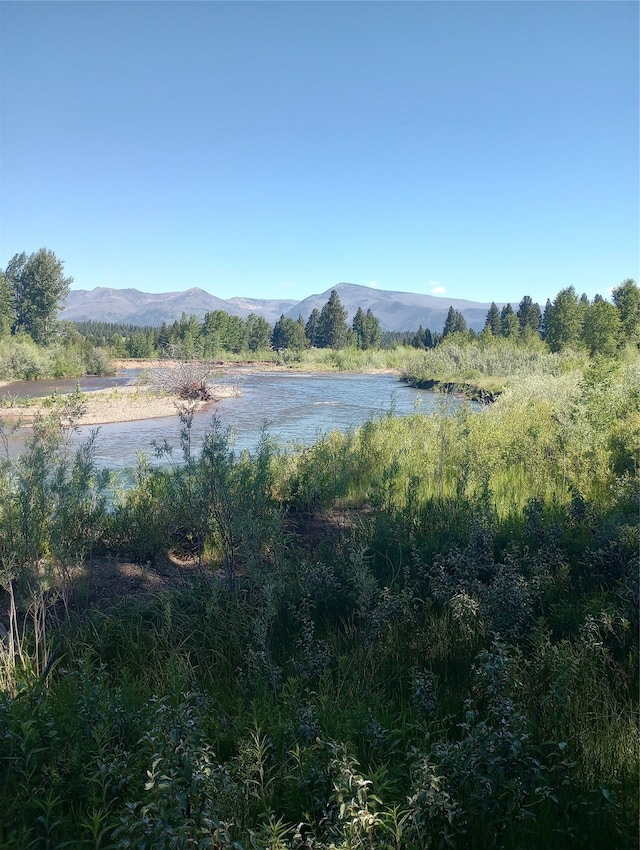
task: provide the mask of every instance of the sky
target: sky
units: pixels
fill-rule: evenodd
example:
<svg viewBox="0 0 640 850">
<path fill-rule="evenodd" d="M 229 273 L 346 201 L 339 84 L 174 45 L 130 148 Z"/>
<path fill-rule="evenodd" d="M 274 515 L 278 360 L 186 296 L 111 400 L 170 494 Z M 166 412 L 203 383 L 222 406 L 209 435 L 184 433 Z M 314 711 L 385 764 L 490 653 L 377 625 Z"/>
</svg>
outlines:
<svg viewBox="0 0 640 850">
<path fill-rule="evenodd" d="M 543 305 L 565 287 L 603 296 L 628 277 L 639 279 L 639 4 L 635 2 L 542 2 L 538 0 L 411 2 L 159 2 L 2 2 L 0 6 L 0 265 L 4 268 L 15 253 L 47 247 L 62 259 L 76 289 L 133 287 L 151 293 L 199 287 L 219 297 L 302 299 L 343 282 L 485 302 L 517 302 L 526 294 Z"/>
</svg>

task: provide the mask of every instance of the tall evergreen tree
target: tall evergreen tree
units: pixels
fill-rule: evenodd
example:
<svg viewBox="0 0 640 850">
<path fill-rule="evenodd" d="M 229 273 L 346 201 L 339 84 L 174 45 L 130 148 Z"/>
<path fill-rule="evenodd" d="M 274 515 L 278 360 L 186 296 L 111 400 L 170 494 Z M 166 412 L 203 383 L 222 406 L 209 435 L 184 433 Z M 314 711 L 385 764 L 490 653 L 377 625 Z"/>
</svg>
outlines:
<svg viewBox="0 0 640 850">
<path fill-rule="evenodd" d="M 549 320 L 551 316 L 553 309 L 553 305 L 550 299 L 547 299 L 544 310 L 542 314 L 540 328 L 541 337 L 546 340 L 548 335 Z"/>
<path fill-rule="evenodd" d="M 443 339 L 455 333 L 467 334 L 467 326 L 466 321 L 462 313 L 454 309 L 453 306 L 450 306 L 448 312 L 443 329 L 442 335 Z"/>
<path fill-rule="evenodd" d="M 528 329 L 539 334 L 541 322 L 541 311 L 539 305 L 533 301 L 530 296 L 525 295 L 521 301 L 517 313 L 521 333 L 525 334 Z"/>
<path fill-rule="evenodd" d="M 309 346 L 313 347 L 318 346 L 318 327 L 320 315 L 320 311 L 316 308 L 313 308 L 305 326 L 305 333 L 307 340 Z"/>
<path fill-rule="evenodd" d="M 492 334 L 496 336 L 502 335 L 502 324 L 500 312 L 495 302 L 492 302 L 489 310 L 487 313 L 485 321 L 484 329 L 490 329 Z"/>
<path fill-rule="evenodd" d="M 427 347 L 425 341 L 425 331 L 420 323 L 418 330 L 411 340 L 411 345 L 415 348 L 420 349 L 424 349 Z"/>
<path fill-rule="evenodd" d="M 519 321 L 510 303 L 507 303 L 502 309 L 500 314 L 502 329 L 502 335 L 507 338 L 517 336 L 520 328 Z"/>
<path fill-rule="evenodd" d="M 353 319 L 352 328 L 354 332 L 356 344 L 357 348 L 364 350 L 379 347 L 381 339 L 381 332 L 379 320 L 374 315 L 370 309 L 367 309 L 366 313 L 359 307 Z"/>
<path fill-rule="evenodd" d="M 336 349 L 344 348 L 348 344 L 349 330 L 346 323 L 347 311 L 343 306 L 336 291 L 332 289 L 329 299 L 322 309 L 318 320 L 317 337 L 316 344 L 320 347 Z"/>
</svg>

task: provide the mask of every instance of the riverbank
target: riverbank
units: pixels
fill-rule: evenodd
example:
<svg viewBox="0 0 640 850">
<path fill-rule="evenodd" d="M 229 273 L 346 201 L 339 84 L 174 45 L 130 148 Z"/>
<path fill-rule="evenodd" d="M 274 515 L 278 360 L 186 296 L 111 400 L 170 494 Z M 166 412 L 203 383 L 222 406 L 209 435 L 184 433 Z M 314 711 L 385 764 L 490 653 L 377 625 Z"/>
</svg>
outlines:
<svg viewBox="0 0 640 850">
<path fill-rule="evenodd" d="M 158 392 L 143 386 L 128 385 L 69 396 L 61 396 L 54 400 L 49 398 L 27 400 L 0 408 L 0 418 L 9 423 L 19 422 L 24 425 L 31 425 L 36 418 L 52 413 L 57 408 L 64 416 L 66 407 L 75 404 L 80 412 L 77 425 L 94 425 L 137 421 L 175 416 L 179 406 L 188 403 L 180 400 L 176 395 Z M 212 399 L 208 401 L 188 401 L 195 411 L 201 410 L 224 398 L 239 395 L 236 387 L 217 385 L 210 388 Z"/>
</svg>

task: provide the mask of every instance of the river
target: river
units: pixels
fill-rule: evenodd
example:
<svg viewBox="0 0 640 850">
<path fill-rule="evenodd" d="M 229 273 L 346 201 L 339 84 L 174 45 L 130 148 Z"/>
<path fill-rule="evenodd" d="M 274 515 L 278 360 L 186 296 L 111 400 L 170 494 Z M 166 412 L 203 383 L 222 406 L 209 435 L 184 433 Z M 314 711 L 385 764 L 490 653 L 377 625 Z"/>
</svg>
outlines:
<svg viewBox="0 0 640 850">
<path fill-rule="evenodd" d="M 343 431 L 362 424 L 369 418 L 392 414 L 401 416 L 418 411 L 427 413 L 443 402 L 443 396 L 409 387 L 388 374 L 268 372 L 235 372 L 227 380 L 240 387 L 240 396 L 225 399 L 194 415 L 191 432 L 192 444 L 196 451 L 215 414 L 219 416 L 223 427 L 231 428 L 233 437 L 232 446 L 235 450 L 255 449 L 263 426 L 283 446 L 297 443 L 310 444 L 321 434 L 337 429 Z M 156 463 L 153 443 L 167 442 L 174 446 L 174 457 L 180 459 L 179 440 L 180 424 L 177 415 L 169 418 L 81 427 L 72 438 L 73 446 L 82 443 L 92 430 L 98 429 L 96 460 L 99 466 L 114 469 L 132 468 L 141 450 Z M 76 389 L 75 381 L 33 382 L 19 386 L 15 384 L 9 388 L 12 394 L 47 395 L 55 389 L 59 391 Z M 132 373 L 115 379 L 82 379 L 80 385 L 84 392 L 109 386 L 109 381 L 128 381 Z M 11 454 L 19 452 L 23 436 L 12 437 Z M 452 399 L 446 403 L 457 406 L 461 401 Z"/>
</svg>

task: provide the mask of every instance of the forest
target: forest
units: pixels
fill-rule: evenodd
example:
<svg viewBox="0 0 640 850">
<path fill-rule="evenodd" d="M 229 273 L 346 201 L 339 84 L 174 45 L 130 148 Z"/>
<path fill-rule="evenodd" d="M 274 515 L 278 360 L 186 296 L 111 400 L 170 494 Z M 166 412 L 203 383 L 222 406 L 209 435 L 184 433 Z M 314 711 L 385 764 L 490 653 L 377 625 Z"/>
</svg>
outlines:
<svg viewBox="0 0 640 850">
<path fill-rule="evenodd" d="M 638 665 L 640 532 L 640 295 L 630 280 L 614 290 L 612 301 L 580 299 L 571 286 L 539 313 L 538 327 L 492 310 L 484 331 L 472 338 L 454 314 L 439 339 L 387 352 L 327 348 L 335 366 L 395 354 L 403 380 L 486 392 L 487 404 L 449 409 L 445 392 L 435 414 L 383 415 L 350 432 L 327 432 L 312 445 L 282 449 L 266 430 L 255 452 L 235 452 L 231 435 L 214 415 L 201 447 L 191 445 L 189 409 L 181 411 L 181 440 L 164 466 L 141 458 L 128 488 L 98 466 L 99 432 L 74 449 L 69 442 L 78 414 L 64 399 L 33 426 L 20 456 L 7 452 L 8 423 L 0 426 L 0 580 L 3 588 L 0 647 L 0 848 L 272 848 L 276 850 L 424 850 L 432 848 L 638 848 Z M 1 341 L 53 364 L 69 330 L 39 341 L 13 323 Z M 68 339 L 68 346 L 112 353 L 85 330 Z M 124 580 L 136 570 L 135 588 Z"/>
</svg>

